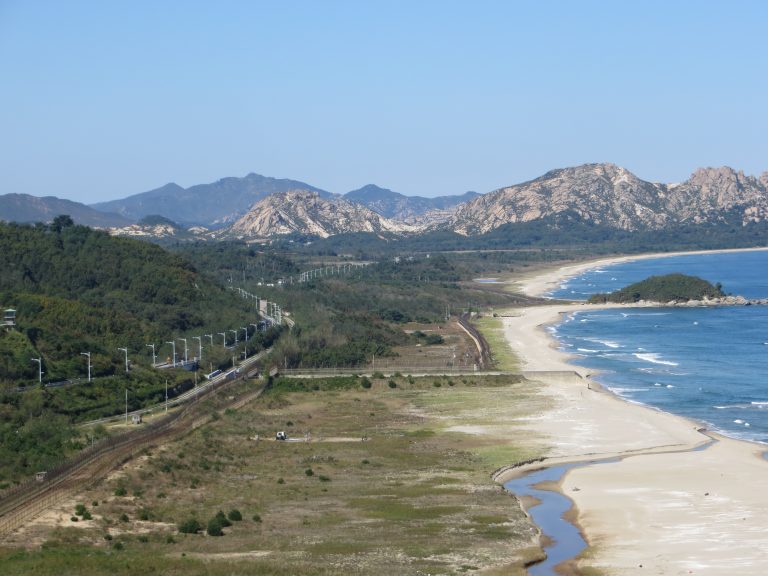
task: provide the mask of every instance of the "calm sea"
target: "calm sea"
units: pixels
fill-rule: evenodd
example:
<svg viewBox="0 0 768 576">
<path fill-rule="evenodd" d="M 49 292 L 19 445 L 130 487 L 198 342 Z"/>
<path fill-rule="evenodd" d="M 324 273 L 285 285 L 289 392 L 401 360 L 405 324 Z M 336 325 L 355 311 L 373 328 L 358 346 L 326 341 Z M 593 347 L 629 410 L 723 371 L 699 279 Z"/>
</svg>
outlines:
<svg viewBox="0 0 768 576">
<path fill-rule="evenodd" d="M 729 436 L 768 443 L 768 306 L 650 309 L 644 308 L 578 312 L 551 330 L 560 341 L 563 350 L 576 355 L 575 363 L 601 372 L 596 379 L 622 397 L 695 419 Z M 699 276 L 714 283 L 720 282 L 727 293 L 753 298 L 768 298 L 768 251 L 691 255 L 637 261 L 594 269 L 564 282 L 551 296 L 573 299 L 584 299 L 596 292 L 609 292 L 653 275 L 677 272 Z"/>
</svg>

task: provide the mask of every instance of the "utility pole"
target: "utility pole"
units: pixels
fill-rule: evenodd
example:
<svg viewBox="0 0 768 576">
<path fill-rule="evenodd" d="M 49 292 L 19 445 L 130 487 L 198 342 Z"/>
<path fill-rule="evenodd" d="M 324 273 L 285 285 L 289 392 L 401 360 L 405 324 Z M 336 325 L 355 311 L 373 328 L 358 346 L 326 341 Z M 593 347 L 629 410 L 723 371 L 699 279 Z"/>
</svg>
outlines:
<svg viewBox="0 0 768 576">
<path fill-rule="evenodd" d="M 188 356 L 187 339 L 185 338 L 178 338 L 176 339 L 184 342 L 184 364 L 188 363 Z"/>
<path fill-rule="evenodd" d="M 90 352 L 86 352 L 84 353 L 79 353 L 82 355 L 87 357 L 88 381 L 89 382 L 91 382 L 91 354 Z"/>
<path fill-rule="evenodd" d="M 127 425 L 128 421 L 128 391 L 126 387 L 125 392 L 125 422 Z"/>
<path fill-rule="evenodd" d="M 32 358 L 31 361 L 38 363 L 39 371 L 38 378 L 39 376 L 39 384 L 43 383 L 42 382 L 42 372 L 43 374 L 42 367 L 42 361 L 41 357 L 37 358 Z"/>
<path fill-rule="evenodd" d="M 129 372 L 128 363 L 128 352 L 127 348 L 118 348 L 119 351 L 123 351 L 125 355 L 125 371 L 128 372 Z"/>
<path fill-rule="evenodd" d="M 172 348 L 172 353 L 173 367 L 177 366 L 176 365 L 176 352 L 175 341 L 166 341 L 166 343 L 171 344 Z"/>
<path fill-rule="evenodd" d="M 153 368 L 156 364 L 156 354 L 155 347 L 154 343 L 150 344 L 147 344 L 146 347 L 151 347 L 152 351 L 152 355 L 153 361 L 152 359 Z"/>
</svg>

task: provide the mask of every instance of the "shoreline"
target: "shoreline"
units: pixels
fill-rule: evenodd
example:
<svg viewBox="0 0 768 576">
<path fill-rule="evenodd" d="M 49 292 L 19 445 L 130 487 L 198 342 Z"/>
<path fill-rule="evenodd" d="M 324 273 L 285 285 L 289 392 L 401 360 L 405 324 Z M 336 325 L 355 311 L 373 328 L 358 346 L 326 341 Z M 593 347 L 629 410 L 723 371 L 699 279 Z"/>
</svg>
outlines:
<svg viewBox="0 0 768 576">
<path fill-rule="evenodd" d="M 503 317 L 505 337 L 522 362 L 528 379 L 541 385 L 543 394 L 552 398 L 553 409 L 528 419 L 527 427 L 548 437 L 552 446 L 544 461 L 500 472 L 499 483 L 532 470 L 570 462 L 584 462 L 611 457 L 620 459 L 608 465 L 589 465 L 569 470 L 561 481 L 558 488 L 574 502 L 573 516 L 588 544 L 589 560 L 576 560 L 579 565 L 595 567 L 610 574 L 668 574 L 762 574 L 768 563 L 768 543 L 763 535 L 768 531 L 768 496 L 749 481 L 766 473 L 765 445 L 701 430 L 702 423 L 622 398 L 590 380 L 588 369 L 567 363 L 570 356 L 557 349 L 557 343 L 545 327 L 559 323 L 564 313 L 627 305 L 554 304 L 545 306 L 512 309 L 513 316 Z M 759 248 L 610 257 L 538 272 L 517 283 L 527 295 L 540 295 L 564 279 L 593 268 L 634 260 L 695 254 L 763 250 Z M 694 450 L 712 441 L 717 440 L 702 450 Z"/>
<path fill-rule="evenodd" d="M 692 255 L 763 251 L 768 251 L 768 247 L 761 247 L 708 250 L 666 252 L 660 253 L 651 253 L 605 257 L 568 265 L 535 271 L 514 283 L 523 294 L 534 297 L 543 297 L 548 292 L 557 287 L 564 281 L 588 270 L 632 261 Z"/>
</svg>

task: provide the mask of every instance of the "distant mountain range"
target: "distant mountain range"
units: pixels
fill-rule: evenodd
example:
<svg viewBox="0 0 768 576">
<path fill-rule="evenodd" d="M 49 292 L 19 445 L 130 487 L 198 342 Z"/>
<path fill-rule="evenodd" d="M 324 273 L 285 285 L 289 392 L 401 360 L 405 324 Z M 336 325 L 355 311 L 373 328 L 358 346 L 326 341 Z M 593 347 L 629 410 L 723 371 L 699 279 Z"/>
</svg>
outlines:
<svg viewBox="0 0 768 576">
<path fill-rule="evenodd" d="M 115 212 L 131 220 L 136 221 L 150 215 L 160 215 L 180 224 L 219 227 L 233 222 L 248 211 L 256 202 L 272 194 L 298 189 L 309 190 L 317 193 L 321 196 L 329 198 L 335 195 L 300 181 L 267 177 L 252 173 L 242 178 L 230 177 L 221 179 L 213 183 L 196 185 L 186 189 L 174 183 L 167 184 L 163 187 L 117 200 L 94 204 L 90 207 L 103 211 Z"/>
<path fill-rule="evenodd" d="M 355 232 L 401 235 L 412 235 L 422 232 L 447 231 L 469 236 L 485 234 L 506 225 L 538 221 L 549 222 L 579 221 L 623 231 L 654 230 L 699 223 L 726 223 L 739 226 L 768 219 L 768 171 L 757 178 L 727 167 L 698 169 L 683 183 L 667 184 L 644 181 L 624 168 L 603 162 L 553 170 L 536 179 L 480 195 L 472 191 L 460 196 L 443 196 L 435 198 L 409 197 L 372 184 L 340 196 L 298 181 L 265 177 L 255 174 L 184 188 L 174 184 L 123 199 L 88 206 L 51 197 L 42 198 L 13 194 L 0 196 L 0 219 L 25 222 L 50 220 L 55 214 L 69 214 L 76 222 L 94 226 L 115 228 L 114 233 L 145 237 L 261 239 L 293 233 L 322 237 Z M 116 212 L 108 215 L 100 210 Z"/>
<path fill-rule="evenodd" d="M 456 206 L 480 196 L 477 192 L 467 192 L 463 195 L 431 197 L 408 196 L 371 184 L 358 189 L 344 194 L 344 199 L 353 202 L 364 205 L 376 213 L 389 219 L 407 223 L 416 224 L 444 220 Z"/>
<path fill-rule="evenodd" d="M 76 223 L 100 228 L 123 226 L 131 223 L 131 220 L 114 213 L 97 210 L 80 203 L 51 196 L 43 197 L 37 197 L 25 194 L 12 194 L 0 195 L 0 220 L 10 222 L 26 223 L 47 222 L 59 215 L 64 214 L 71 216 Z"/>
</svg>

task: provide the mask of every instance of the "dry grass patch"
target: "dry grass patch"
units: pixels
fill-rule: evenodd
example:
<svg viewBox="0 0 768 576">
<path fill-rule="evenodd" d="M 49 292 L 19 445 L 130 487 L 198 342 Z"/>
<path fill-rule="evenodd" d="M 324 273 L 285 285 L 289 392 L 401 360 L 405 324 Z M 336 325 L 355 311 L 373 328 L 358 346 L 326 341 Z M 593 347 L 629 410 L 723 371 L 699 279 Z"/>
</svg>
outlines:
<svg viewBox="0 0 768 576">
<path fill-rule="evenodd" d="M 539 408 L 534 389 L 510 378 L 447 379 L 398 377 L 396 389 L 381 382 L 369 389 L 360 388 L 359 379 L 313 382 L 311 386 L 293 382 L 278 385 L 268 394 L 237 411 L 226 411 L 180 441 L 152 451 L 126 466 L 100 485 L 79 497 L 80 502 L 100 502 L 94 526 L 63 537 L 62 533 L 49 534 L 51 546 L 60 552 L 41 552 L 22 558 L 0 557 L 5 562 L 44 573 L 59 553 L 81 559 L 83 547 L 105 552 L 104 572 L 93 571 L 96 564 L 75 560 L 85 573 L 128 574 L 110 561 L 115 554 L 149 572 L 195 574 L 209 573 L 318 574 L 462 574 L 501 565 L 514 574 L 529 557 L 535 531 L 513 498 L 489 479 L 502 458 L 537 452 L 537 444 L 514 424 L 514 417 Z M 223 529 L 224 537 L 180 533 L 168 528 L 195 517 L 203 527 L 220 510 L 226 513 L 236 508 L 244 518 Z M 292 437 L 310 441 L 272 441 L 276 430 L 284 430 Z M 357 442 L 318 442 L 318 438 L 368 438 Z M 464 433 L 450 427 L 483 427 L 484 434 Z M 117 487 L 123 487 L 125 496 L 113 496 Z"/>
</svg>

